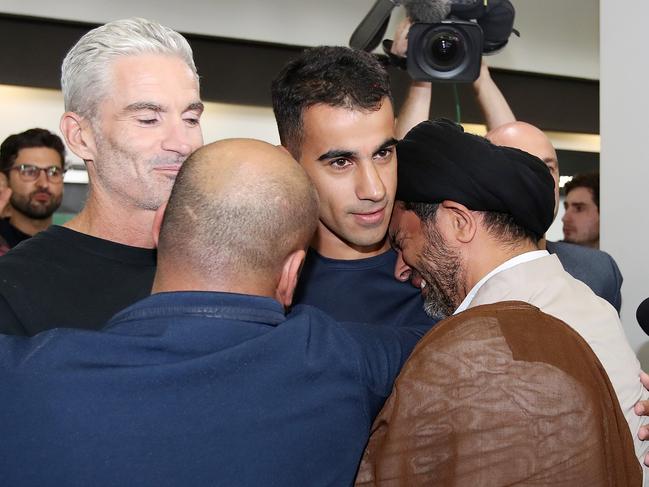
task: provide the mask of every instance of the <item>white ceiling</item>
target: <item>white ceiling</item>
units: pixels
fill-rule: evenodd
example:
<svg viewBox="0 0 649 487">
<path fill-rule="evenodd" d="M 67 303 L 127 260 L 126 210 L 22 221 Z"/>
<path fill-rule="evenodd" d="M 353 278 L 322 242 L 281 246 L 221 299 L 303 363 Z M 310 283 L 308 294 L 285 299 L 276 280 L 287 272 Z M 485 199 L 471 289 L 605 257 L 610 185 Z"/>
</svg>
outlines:
<svg viewBox="0 0 649 487">
<path fill-rule="evenodd" d="M 123 17 L 140 16 L 154 19 L 183 32 L 297 45 L 346 44 L 354 29 L 375 0 L 229 0 L 113 0 L 109 2 L 97 0 L 69 0 L 54 2 L 50 0 L 0 0 L 0 12 L 99 23 Z M 510 69 L 594 79 L 599 79 L 599 0 L 512 0 L 517 12 L 516 26 L 521 32 L 521 39 L 513 37 L 507 49 L 489 60 L 490 65 Z M 394 17 L 398 17 L 402 12 L 395 12 Z"/>
</svg>

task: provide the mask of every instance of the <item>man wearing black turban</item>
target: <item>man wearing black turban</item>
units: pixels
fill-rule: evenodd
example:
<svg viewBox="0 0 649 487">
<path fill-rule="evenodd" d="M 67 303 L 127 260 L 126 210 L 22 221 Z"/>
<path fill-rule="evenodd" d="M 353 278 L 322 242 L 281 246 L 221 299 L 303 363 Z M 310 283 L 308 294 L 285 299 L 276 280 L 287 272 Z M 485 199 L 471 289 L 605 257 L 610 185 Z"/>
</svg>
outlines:
<svg viewBox="0 0 649 487">
<path fill-rule="evenodd" d="M 543 161 L 521 150 L 496 146 L 481 137 L 464 133 L 461 127 L 447 120 L 426 121 L 413 128 L 397 146 L 398 164 L 397 200 L 388 235 L 399 256 L 395 276 L 402 279 L 407 274 L 413 284 L 421 289 L 427 313 L 436 317 L 455 316 L 441 322 L 422 339 L 402 370 L 391 395 L 376 420 L 357 480 L 358 485 L 540 485 L 631 486 L 643 483 L 640 463 L 645 447 L 633 438 L 644 419 L 633 415 L 633 404 L 647 393 L 639 381 L 640 366 L 627 341 L 614 308 L 564 271 L 557 257 L 536 245 L 554 217 L 554 181 Z"/>
</svg>

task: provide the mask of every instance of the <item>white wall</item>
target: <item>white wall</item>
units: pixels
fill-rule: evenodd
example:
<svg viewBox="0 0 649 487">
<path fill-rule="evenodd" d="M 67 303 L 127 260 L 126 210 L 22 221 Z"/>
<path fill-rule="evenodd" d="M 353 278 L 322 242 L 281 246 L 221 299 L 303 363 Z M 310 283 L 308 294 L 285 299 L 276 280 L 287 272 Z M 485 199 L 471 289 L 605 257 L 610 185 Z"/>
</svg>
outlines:
<svg viewBox="0 0 649 487">
<path fill-rule="evenodd" d="M 599 79 L 599 0 L 511 0 L 517 12 L 515 27 L 522 33 L 520 38 L 512 36 L 509 44 L 504 51 L 493 58 L 489 64 L 497 67 L 525 71 L 594 79 Z"/>
<path fill-rule="evenodd" d="M 649 370 L 649 340 L 636 323 L 635 312 L 639 303 L 649 295 L 649 228 L 647 214 L 649 207 L 649 145 L 647 141 L 647 116 L 649 112 L 649 44 L 646 22 L 649 17 L 649 3 L 645 0 L 626 0 L 622 9 L 618 0 L 601 0 L 601 77 L 600 92 L 601 156 L 600 163 L 601 185 L 601 247 L 614 255 L 624 277 L 622 319 L 627 335 L 638 353 L 645 370 Z"/>
<path fill-rule="evenodd" d="M 152 18 L 183 32 L 296 45 L 347 44 L 352 32 L 373 4 L 374 0 L 115 0 L 108 1 L 97 0 L 0 0 L 0 12 L 99 23 L 130 16 L 140 16 Z M 509 45 L 502 53 L 490 58 L 490 64 L 501 68 L 595 79 L 598 77 L 599 0 L 511 0 L 517 11 L 516 26 L 521 32 L 521 38 L 512 37 Z"/>
</svg>

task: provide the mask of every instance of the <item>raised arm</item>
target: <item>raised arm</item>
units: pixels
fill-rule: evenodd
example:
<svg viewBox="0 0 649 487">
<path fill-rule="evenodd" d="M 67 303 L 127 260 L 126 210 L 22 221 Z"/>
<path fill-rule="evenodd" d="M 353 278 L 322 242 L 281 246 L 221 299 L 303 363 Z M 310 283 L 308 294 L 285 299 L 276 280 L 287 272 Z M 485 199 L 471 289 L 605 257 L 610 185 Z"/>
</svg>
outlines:
<svg viewBox="0 0 649 487">
<path fill-rule="evenodd" d="M 422 121 L 429 119 L 430 106 L 431 100 L 431 82 L 411 81 L 409 89 L 404 103 L 397 117 L 396 124 L 396 134 L 399 139 L 404 137 L 409 130 Z M 395 32 L 394 39 L 391 50 L 392 54 L 402 57 L 405 57 L 407 53 L 407 36 L 411 23 L 407 18 L 399 23 Z"/>
<path fill-rule="evenodd" d="M 479 105 L 485 117 L 488 131 L 508 123 L 515 122 L 516 119 L 507 101 L 498 87 L 490 76 L 489 68 L 483 60 L 481 67 L 480 76 L 473 84 L 474 91 Z"/>
</svg>

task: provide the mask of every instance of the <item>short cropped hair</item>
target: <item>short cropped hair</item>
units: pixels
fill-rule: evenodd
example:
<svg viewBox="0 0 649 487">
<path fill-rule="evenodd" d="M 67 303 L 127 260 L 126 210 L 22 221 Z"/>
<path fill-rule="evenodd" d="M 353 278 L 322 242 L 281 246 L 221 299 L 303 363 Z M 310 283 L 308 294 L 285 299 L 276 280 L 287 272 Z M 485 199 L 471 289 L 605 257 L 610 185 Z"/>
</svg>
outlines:
<svg viewBox="0 0 649 487">
<path fill-rule="evenodd" d="M 61 167 L 65 168 L 65 147 L 60 137 L 45 129 L 39 128 L 33 128 L 20 133 L 11 135 L 3 141 L 0 147 L 0 171 L 4 172 L 10 169 L 14 164 L 20 150 L 26 148 L 34 148 L 43 147 L 53 149 L 59 154 L 61 162 Z"/>
<path fill-rule="evenodd" d="M 487 232 L 503 246 L 515 246 L 524 241 L 537 242 L 538 238 L 534 232 L 525 228 L 516 222 L 512 215 L 502 212 L 478 211 L 482 216 L 482 222 Z M 434 224 L 439 204 L 421 203 L 405 203 L 404 208 L 415 213 L 425 226 Z"/>
<path fill-rule="evenodd" d="M 87 118 L 93 118 L 96 114 L 97 105 L 107 95 L 110 84 L 109 76 L 111 64 L 117 57 L 146 54 L 161 54 L 177 56 L 183 60 L 198 79 L 191 48 L 184 37 L 170 28 L 142 18 L 128 18 L 107 23 L 88 32 L 75 44 L 67 54 L 62 65 L 61 85 L 64 97 L 65 109 L 79 114 Z"/>
<path fill-rule="evenodd" d="M 580 187 L 584 187 L 591 190 L 593 200 L 599 210 L 599 195 L 600 191 L 599 186 L 599 173 L 595 172 L 590 173 L 584 173 L 576 174 L 564 187 L 566 197 L 570 191 Z"/>
<path fill-rule="evenodd" d="M 270 275 L 276 272 L 286 256 L 294 250 L 306 247 L 316 229 L 319 211 L 318 195 L 311 181 L 301 169 L 290 176 L 279 174 L 261 179 L 241 174 L 237 180 L 240 184 L 221 193 L 214 193 L 203 183 L 205 166 L 200 164 L 202 156 L 199 150 L 184 163 L 176 179 L 165 213 L 159 236 L 158 249 L 159 255 L 170 255 L 198 268 L 207 275 L 222 276 L 239 275 L 242 280 L 254 274 Z"/>
<path fill-rule="evenodd" d="M 320 104 L 357 110 L 375 111 L 381 108 L 382 103 L 386 98 L 392 101 L 392 97 L 388 73 L 373 54 L 344 47 L 320 46 L 306 50 L 298 57 L 287 64 L 273 82 L 271 87 L 273 107 L 282 144 L 298 159 L 303 135 L 303 115 L 305 110 L 314 105 Z"/>
</svg>

